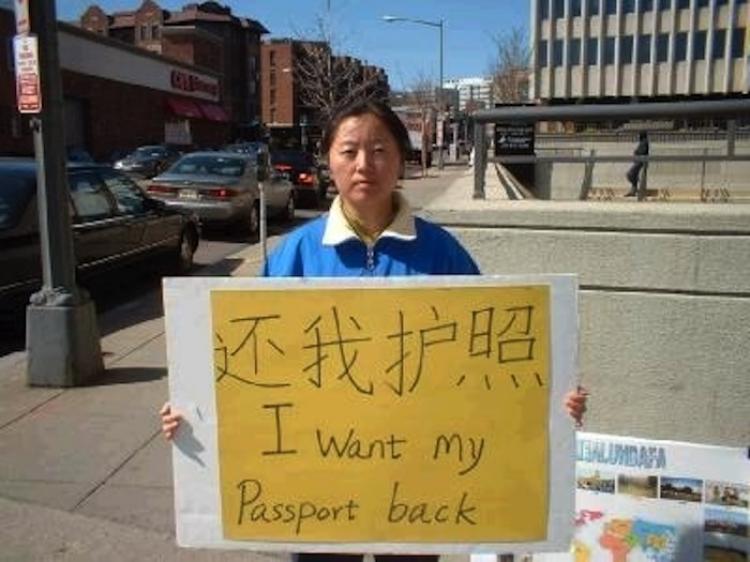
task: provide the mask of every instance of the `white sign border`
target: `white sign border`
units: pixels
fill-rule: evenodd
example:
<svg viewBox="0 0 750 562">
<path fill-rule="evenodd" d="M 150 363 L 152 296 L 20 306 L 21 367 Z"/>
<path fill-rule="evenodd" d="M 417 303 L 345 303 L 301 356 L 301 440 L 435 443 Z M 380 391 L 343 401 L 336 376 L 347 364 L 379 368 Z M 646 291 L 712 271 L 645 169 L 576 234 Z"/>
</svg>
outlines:
<svg viewBox="0 0 750 562">
<path fill-rule="evenodd" d="M 251 278 L 214 277 L 168 278 L 164 280 L 164 301 L 170 396 L 171 404 L 185 415 L 185 421 L 174 441 L 173 454 L 174 489 L 177 544 L 184 547 L 256 550 L 260 551 L 423 554 L 500 553 L 527 553 L 533 551 L 558 551 L 567 549 L 572 538 L 575 484 L 575 433 L 572 422 L 562 408 L 564 394 L 575 386 L 578 358 L 577 276 L 572 275 L 532 275 L 528 276 L 452 276 L 361 278 Z M 386 543 L 382 542 L 350 543 L 232 541 L 223 538 L 219 481 L 217 431 L 213 377 L 206 377 L 204 373 L 213 371 L 213 352 L 211 338 L 206 337 L 205 326 L 211 326 L 210 292 L 215 289 L 232 290 L 262 289 L 267 290 L 346 288 L 373 288 L 519 286 L 541 284 L 550 286 L 551 344 L 551 381 L 549 428 L 550 455 L 549 510 L 547 540 L 529 543 Z"/>
</svg>

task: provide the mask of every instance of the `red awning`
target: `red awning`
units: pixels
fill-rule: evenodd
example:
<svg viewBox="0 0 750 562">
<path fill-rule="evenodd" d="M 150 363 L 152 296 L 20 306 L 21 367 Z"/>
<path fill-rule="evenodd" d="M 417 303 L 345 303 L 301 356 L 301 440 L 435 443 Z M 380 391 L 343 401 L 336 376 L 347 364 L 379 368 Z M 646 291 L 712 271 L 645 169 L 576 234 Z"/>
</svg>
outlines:
<svg viewBox="0 0 750 562">
<path fill-rule="evenodd" d="M 204 103 L 200 103 L 199 105 L 202 112 L 206 119 L 213 121 L 220 122 L 227 122 L 230 120 L 228 115 L 223 107 L 219 105 L 215 104 Z"/>
<path fill-rule="evenodd" d="M 167 105 L 171 112 L 178 116 L 193 118 L 202 118 L 203 114 L 195 102 L 185 99 L 170 97 L 166 99 Z"/>
</svg>

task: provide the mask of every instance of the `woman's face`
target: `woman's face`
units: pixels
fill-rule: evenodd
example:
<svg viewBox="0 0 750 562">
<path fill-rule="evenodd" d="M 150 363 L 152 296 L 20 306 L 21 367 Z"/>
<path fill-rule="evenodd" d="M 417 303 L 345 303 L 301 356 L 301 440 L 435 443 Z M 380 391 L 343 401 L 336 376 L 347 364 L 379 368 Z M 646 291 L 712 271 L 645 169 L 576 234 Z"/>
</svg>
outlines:
<svg viewBox="0 0 750 562">
<path fill-rule="evenodd" d="M 329 151 L 329 165 L 332 178 L 343 201 L 353 207 L 367 212 L 368 208 L 378 209 L 390 204 L 392 195 L 402 171 L 402 161 L 397 141 L 379 118 L 371 114 L 365 114 L 344 119 L 337 129 Z"/>
</svg>

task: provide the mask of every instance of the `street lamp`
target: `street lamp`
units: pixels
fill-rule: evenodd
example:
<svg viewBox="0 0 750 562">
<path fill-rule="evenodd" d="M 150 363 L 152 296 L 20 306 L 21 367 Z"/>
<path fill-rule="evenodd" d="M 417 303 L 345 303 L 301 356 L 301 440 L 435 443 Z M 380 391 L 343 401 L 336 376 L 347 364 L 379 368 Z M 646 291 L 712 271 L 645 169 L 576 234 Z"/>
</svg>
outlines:
<svg viewBox="0 0 750 562">
<path fill-rule="evenodd" d="M 439 122 L 440 126 L 443 126 L 442 118 L 443 108 L 442 100 L 443 80 L 443 20 L 435 21 L 389 15 L 386 15 L 381 18 L 386 22 L 390 23 L 397 22 L 407 22 L 434 27 L 439 29 L 439 85 L 437 97 L 438 112 L 440 117 Z M 443 136 L 441 130 L 441 136 L 438 151 L 438 168 L 442 170 L 444 165 L 443 154 Z"/>
</svg>

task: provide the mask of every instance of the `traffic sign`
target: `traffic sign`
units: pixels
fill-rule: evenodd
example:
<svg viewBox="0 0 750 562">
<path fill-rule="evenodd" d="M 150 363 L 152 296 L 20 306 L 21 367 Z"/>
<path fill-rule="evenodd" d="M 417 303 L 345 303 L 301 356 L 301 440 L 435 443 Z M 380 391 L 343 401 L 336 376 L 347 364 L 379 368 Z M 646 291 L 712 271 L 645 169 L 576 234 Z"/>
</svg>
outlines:
<svg viewBox="0 0 750 562">
<path fill-rule="evenodd" d="M 19 36 L 14 37 L 14 50 L 17 98 L 17 108 L 20 113 L 40 113 L 42 109 L 41 85 L 39 76 L 38 47 L 37 37 L 33 35 Z"/>
<path fill-rule="evenodd" d="M 24 35 L 29 33 L 30 29 L 29 6 L 30 0 L 14 0 L 14 8 L 16 19 L 16 29 L 18 35 Z"/>
</svg>

